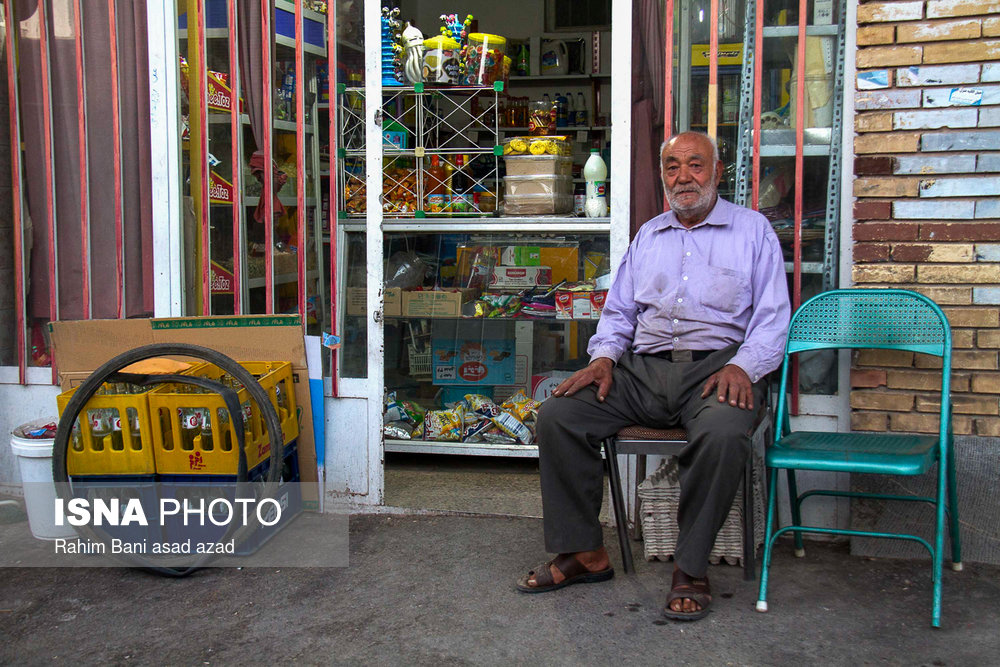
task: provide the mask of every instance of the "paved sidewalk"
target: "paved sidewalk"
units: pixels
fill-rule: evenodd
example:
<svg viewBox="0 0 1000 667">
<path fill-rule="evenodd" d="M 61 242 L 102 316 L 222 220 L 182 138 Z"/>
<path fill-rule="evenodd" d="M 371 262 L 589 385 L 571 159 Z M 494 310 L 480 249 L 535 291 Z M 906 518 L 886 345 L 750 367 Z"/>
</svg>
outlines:
<svg viewBox="0 0 1000 667">
<path fill-rule="evenodd" d="M 524 595 L 514 592 L 515 577 L 543 559 L 540 520 L 498 517 L 374 515 L 351 518 L 350 567 L 323 569 L 208 569 L 185 579 L 169 579 L 128 569 L 5 569 L 0 572 L 0 659 L 3 664 L 95 663 L 114 664 L 252 664 L 296 661 L 327 664 L 474 665 L 603 665 L 607 664 L 780 665 L 816 664 L 965 665 L 996 664 L 1000 653 L 1000 567 L 968 564 L 962 574 L 945 570 L 943 628 L 930 628 L 930 569 L 924 561 L 878 561 L 849 557 L 845 546 L 807 544 L 807 558 L 794 560 L 786 543 L 775 554 L 769 614 L 755 613 L 756 584 L 744 582 L 739 567 L 720 566 L 709 569 L 715 597 L 713 614 L 694 624 L 667 623 L 659 614 L 669 583 L 670 564 L 639 562 L 637 575 L 622 575 L 613 531 L 605 532 L 619 576 L 606 583 L 572 587 L 550 594 Z"/>
</svg>

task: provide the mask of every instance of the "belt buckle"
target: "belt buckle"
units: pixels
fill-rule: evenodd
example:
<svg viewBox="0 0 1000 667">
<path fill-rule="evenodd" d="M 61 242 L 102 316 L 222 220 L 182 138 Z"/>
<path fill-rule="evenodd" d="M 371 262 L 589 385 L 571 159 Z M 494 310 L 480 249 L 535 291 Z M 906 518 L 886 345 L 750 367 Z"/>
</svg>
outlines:
<svg viewBox="0 0 1000 667">
<path fill-rule="evenodd" d="M 693 354 L 692 350 L 671 350 L 671 360 L 674 362 L 693 362 Z"/>
</svg>

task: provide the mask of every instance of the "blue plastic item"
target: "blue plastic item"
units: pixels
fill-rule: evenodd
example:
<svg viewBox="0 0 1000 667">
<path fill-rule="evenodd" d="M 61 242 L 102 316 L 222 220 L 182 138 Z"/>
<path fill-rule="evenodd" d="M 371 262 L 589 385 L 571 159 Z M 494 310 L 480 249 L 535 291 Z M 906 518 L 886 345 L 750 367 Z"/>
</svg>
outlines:
<svg viewBox="0 0 1000 667">
<path fill-rule="evenodd" d="M 950 515 L 952 570 L 962 570 L 950 403 L 951 331 L 946 316 L 931 299 L 912 291 L 893 289 L 844 289 L 819 294 L 802 305 L 792 318 L 782 368 L 777 407 L 778 424 L 774 441 L 767 451 L 768 481 L 768 503 L 765 545 L 757 611 L 767 611 L 766 597 L 771 554 L 776 538 L 787 532 L 794 532 L 796 556 L 804 555 L 802 532 L 914 540 L 929 550 L 932 559 L 933 587 L 932 625 L 939 628 L 946 513 Z M 787 397 L 789 370 L 792 354 L 819 349 L 880 349 L 903 350 L 942 358 L 939 431 L 936 435 L 791 431 Z M 816 527 L 802 524 L 800 506 L 807 497 L 824 496 L 873 498 L 895 501 L 918 501 L 930 503 L 935 509 L 934 545 L 916 535 Z M 795 470 L 835 471 L 860 474 L 921 475 L 936 467 L 937 491 L 934 498 L 827 490 L 812 490 L 799 495 L 796 484 Z M 775 530 L 778 469 L 786 469 L 791 509 L 792 524 Z"/>
</svg>

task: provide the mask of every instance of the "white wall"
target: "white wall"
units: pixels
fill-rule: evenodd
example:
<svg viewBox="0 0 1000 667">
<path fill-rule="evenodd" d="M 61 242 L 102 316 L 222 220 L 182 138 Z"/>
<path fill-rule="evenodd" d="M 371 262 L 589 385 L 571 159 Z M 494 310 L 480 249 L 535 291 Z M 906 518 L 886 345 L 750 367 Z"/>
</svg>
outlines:
<svg viewBox="0 0 1000 667">
<path fill-rule="evenodd" d="M 51 417 L 56 421 L 58 414 L 56 397 L 60 392 L 59 387 L 48 385 L 32 385 L 0 384 L 0 421 L 0 434 L 4 441 L 0 446 L 0 493 L 23 495 L 20 486 L 21 480 L 16 459 L 9 445 L 9 437 L 12 430 L 19 425 L 40 418 Z"/>
</svg>

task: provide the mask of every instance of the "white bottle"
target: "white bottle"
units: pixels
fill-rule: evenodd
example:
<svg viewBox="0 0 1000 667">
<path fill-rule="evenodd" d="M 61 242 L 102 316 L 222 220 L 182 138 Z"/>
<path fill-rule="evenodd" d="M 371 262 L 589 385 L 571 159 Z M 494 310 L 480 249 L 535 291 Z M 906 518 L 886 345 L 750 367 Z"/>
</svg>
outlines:
<svg viewBox="0 0 1000 667">
<path fill-rule="evenodd" d="M 608 173 L 607 167 L 598 150 L 592 149 L 591 154 L 584 166 L 583 174 L 586 184 L 585 214 L 589 218 L 606 217 L 608 213 L 608 208 L 606 192 L 606 180 Z"/>
<path fill-rule="evenodd" d="M 586 102 L 582 92 L 577 92 L 577 99 L 575 107 L 576 111 L 575 118 L 575 125 L 580 126 L 584 126 L 588 125 L 588 116 Z"/>
</svg>

